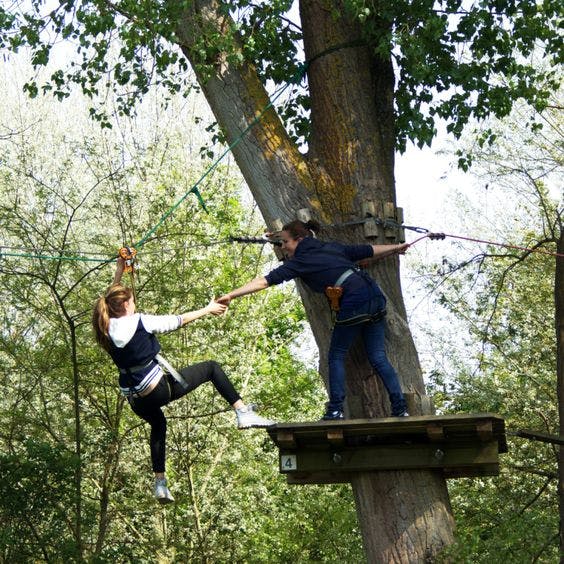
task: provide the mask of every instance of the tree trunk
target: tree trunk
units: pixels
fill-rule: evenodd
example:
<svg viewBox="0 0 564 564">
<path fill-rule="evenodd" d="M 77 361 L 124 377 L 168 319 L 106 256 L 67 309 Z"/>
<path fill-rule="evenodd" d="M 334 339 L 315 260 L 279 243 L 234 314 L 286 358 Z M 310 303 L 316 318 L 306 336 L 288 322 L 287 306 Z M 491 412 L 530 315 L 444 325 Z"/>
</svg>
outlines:
<svg viewBox="0 0 564 564">
<path fill-rule="evenodd" d="M 556 342 L 557 366 L 557 388 L 559 419 L 559 433 L 562 438 L 564 434 L 564 317 L 564 260 L 561 256 L 556 258 L 555 283 L 555 320 Z M 558 484 L 559 506 L 559 526 L 561 563 L 564 561 L 564 448 L 560 445 L 558 459 Z M 560 224 L 560 233 L 557 242 L 557 252 L 562 255 L 564 252 L 564 226 Z"/>
<path fill-rule="evenodd" d="M 303 156 L 291 141 L 276 113 L 271 108 L 233 149 L 233 153 L 269 228 L 277 218 L 284 222 L 295 219 L 297 210 L 308 207 L 313 217 L 325 224 L 363 218 L 362 206 L 367 200 L 395 203 L 394 164 L 393 72 L 391 59 L 377 59 L 367 45 L 361 45 L 360 29 L 348 22 L 340 3 L 321 0 L 308 0 L 300 5 L 306 59 L 313 61 L 308 68 L 312 128 L 308 156 Z M 453 540 L 454 525 L 445 481 L 439 474 L 429 471 L 399 471 L 359 474 L 352 482 L 368 562 L 423 562 L 432 559 Z M 247 62 L 235 68 L 226 58 L 217 58 L 213 77 L 203 77 L 193 47 L 205 31 L 225 29 L 228 23 L 213 0 L 194 2 L 193 11 L 185 17 L 178 32 L 184 52 L 192 62 L 212 111 L 232 144 L 270 101 L 252 66 Z M 424 386 L 416 350 L 407 324 L 399 277 L 398 257 L 381 260 L 373 266 L 372 273 L 388 297 L 388 355 L 399 374 L 403 389 L 424 395 Z M 389 414 L 390 407 L 385 390 L 367 362 L 363 349 L 357 343 L 347 361 L 347 411 L 350 417 L 381 417 Z M 322 377 L 327 381 L 326 359 L 331 329 L 331 318 L 324 298 L 298 285 L 320 353 Z M 362 226 L 324 230 L 323 237 L 352 243 L 367 242 Z"/>
</svg>

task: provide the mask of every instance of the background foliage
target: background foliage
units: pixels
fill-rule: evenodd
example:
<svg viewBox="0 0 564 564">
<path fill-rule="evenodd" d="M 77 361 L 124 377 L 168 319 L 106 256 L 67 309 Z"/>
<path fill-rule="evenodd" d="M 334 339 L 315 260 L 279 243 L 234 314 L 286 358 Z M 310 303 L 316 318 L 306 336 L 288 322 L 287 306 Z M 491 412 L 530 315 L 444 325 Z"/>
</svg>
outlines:
<svg viewBox="0 0 564 564">
<path fill-rule="evenodd" d="M 526 0 L 469 1 L 463 0 L 404 0 L 392 2 L 377 0 L 346 0 L 340 3 L 328 2 L 327 9 L 334 18 L 346 14 L 360 31 L 361 42 L 369 46 L 375 57 L 393 58 L 396 77 L 395 101 L 397 146 L 404 151 L 408 139 L 429 146 L 437 133 L 435 120 L 446 120 L 448 131 L 459 137 L 471 119 L 507 116 L 515 100 L 524 99 L 539 112 L 546 107 L 550 91 L 558 88 L 557 69 L 563 58 L 563 41 L 559 28 L 562 16 L 561 3 L 556 0 L 537 2 Z M 47 78 L 27 80 L 25 88 L 33 97 L 43 90 L 63 100 L 77 84 L 92 100 L 91 113 L 106 126 L 110 126 L 105 110 L 97 101 L 108 83 L 114 85 L 119 110 L 128 114 L 154 82 L 163 85 L 170 96 L 189 92 L 195 85 L 180 49 L 179 29 L 192 9 L 191 2 L 108 2 L 97 0 L 60 2 L 55 8 L 36 0 L 29 2 L 18 0 L 0 10 L 0 47 L 14 51 L 30 47 L 34 67 L 41 68 L 53 59 L 61 39 L 75 48 L 78 57 L 65 58 Z M 256 67 L 263 81 L 279 85 L 291 81 L 303 62 L 299 44 L 302 29 L 286 15 L 294 3 L 290 0 L 260 2 L 238 1 L 218 2 L 220 10 L 233 17 L 233 23 L 225 26 L 220 33 L 209 30 L 196 43 L 193 56 L 203 71 L 214 64 L 223 50 L 234 64 L 244 59 Z M 310 133 L 309 112 L 310 102 L 307 92 L 297 92 L 291 102 L 278 108 L 294 138 L 304 144 Z M 532 56 L 535 50 L 543 52 L 548 64 L 542 68 L 536 65 Z M 242 45 L 242 53 L 232 52 L 233 38 Z M 329 50 L 347 47 L 336 43 Z"/>
<path fill-rule="evenodd" d="M 429 385 L 440 413 L 499 413 L 505 418 L 510 451 L 502 456 L 500 477 L 449 481 L 449 490 L 457 522 L 457 544 L 447 554 L 457 562 L 553 562 L 558 560 L 558 446 L 515 437 L 517 430 L 531 430 L 559 436 L 556 360 L 554 289 L 556 257 L 489 245 L 477 249 L 476 244 L 464 242 L 442 249 L 443 256 L 430 264 L 420 264 L 418 268 L 444 317 L 454 326 L 453 338 L 441 344 L 436 333 L 426 335 L 435 344 L 436 356 L 428 365 Z M 507 120 L 487 123 L 483 127 L 495 133 L 495 144 L 480 143 L 481 136 L 469 135 L 463 148 L 473 154 L 472 172 L 475 180 L 471 193 L 453 195 L 448 214 L 453 217 L 458 228 L 481 234 L 480 238 L 530 248 L 554 251 L 561 232 L 564 209 L 562 195 L 562 126 L 559 97 L 551 99 L 551 110 L 542 113 L 543 129 L 533 134 L 527 128 L 530 110 L 519 106 Z"/>
<path fill-rule="evenodd" d="M 46 98 L 21 100 L 14 75 L 4 83 L 1 107 L 0 184 L 3 257 L 0 266 L 0 387 L 0 463 L 3 475 L 0 504 L 0 561 L 13 562 L 66 560 L 219 562 L 228 561 L 361 561 L 363 557 L 352 497 L 348 487 L 288 487 L 278 472 L 277 451 L 263 431 L 238 432 L 232 411 L 208 385 L 166 408 L 169 417 L 168 474 L 177 503 L 164 509 L 153 500 L 147 428 L 130 410 L 117 391 L 115 370 L 107 355 L 96 346 L 90 328 L 91 305 L 112 279 L 114 266 L 99 261 L 114 255 L 121 244 L 138 241 L 193 184 L 210 164 L 197 155 L 208 141 L 194 120 L 207 118 L 196 98 L 163 111 L 158 101 L 161 91 L 155 89 L 135 118 L 115 119 L 111 132 L 89 122 L 80 95 L 61 105 Z M 135 286 L 140 310 L 155 313 L 179 312 L 202 307 L 208 300 L 276 264 L 271 252 L 259 245 L 229 243 L 229 235 L 259 235 L 261 228 L 253 207 L 243 203 L 242 181 L 228 161 L 201 188 L 210 215 L 190 196 L 139 250 L 140 267 Z M 318 417 L 326 397 L 315 370 L 295 357 L 295 343 L 303 329 L 304 310 L 290 286 L 235 303 L 226 316 L 202 320 L 160 339 L 167 357 L 178 366 L 212 358 L 222 364 L 246 400 L 258 402 L 266 415 L 281 420 L 306 420 Z M 5 77 L 15 67 L 13 60 L 2 68 Z M 81 260 L 51 260 L 61 255 Z"/>
</svg>

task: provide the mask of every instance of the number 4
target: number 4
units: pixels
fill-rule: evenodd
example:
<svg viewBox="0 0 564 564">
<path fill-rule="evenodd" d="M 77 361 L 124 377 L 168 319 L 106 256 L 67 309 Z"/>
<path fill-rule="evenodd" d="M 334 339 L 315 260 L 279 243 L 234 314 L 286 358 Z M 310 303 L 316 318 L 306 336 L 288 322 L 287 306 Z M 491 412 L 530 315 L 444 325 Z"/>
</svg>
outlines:
<svg viewBox="0 0 564 564">
<path fill-rule="evenodd" d="M 280 463 L 281 471 L 293 471 L 297 470 L 297 462 L 295 454 L 287 455 L 289 454 L 284 454 L 280 456 Z"/>
</svg>

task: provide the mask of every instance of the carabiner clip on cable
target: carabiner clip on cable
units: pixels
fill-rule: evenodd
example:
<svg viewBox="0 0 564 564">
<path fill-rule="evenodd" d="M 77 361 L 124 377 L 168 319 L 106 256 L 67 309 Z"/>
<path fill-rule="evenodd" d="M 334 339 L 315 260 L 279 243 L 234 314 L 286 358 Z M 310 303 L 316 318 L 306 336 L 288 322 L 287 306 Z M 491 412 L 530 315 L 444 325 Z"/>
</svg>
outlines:
<svg viewBox="0 0 564 564">
<path fill-rule="evenodd" d="M 125 246 L 119 249 L 119 255 L 124 261 L 125 265 L 124 272 L 129 273 L 134 273 L 135 269 L 135 259 L 137 252 L 134 247 Z"/>
</svg>

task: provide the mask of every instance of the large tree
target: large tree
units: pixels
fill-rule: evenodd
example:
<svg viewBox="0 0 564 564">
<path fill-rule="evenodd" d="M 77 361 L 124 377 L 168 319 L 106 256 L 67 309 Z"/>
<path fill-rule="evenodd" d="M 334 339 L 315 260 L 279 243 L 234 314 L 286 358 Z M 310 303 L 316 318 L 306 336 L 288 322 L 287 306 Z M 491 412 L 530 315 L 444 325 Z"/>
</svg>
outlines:
<svg viewBox="0 0 564 564">
<path fill-rule="evenodd" d="M 85 0 L 65 0 L 52 9 L 35 0 L 0 9 L 4 46 L 13 49 L 30 44 L 36 66 L 48 63 L 52 47 L 60 36 L 76 44 L 81 59 L 53 73 L 51 81 L 42 85 L 31 80 L 26 87 L 33 96 L 41 88 L 63 98 L 74 81 L 95 98 L 101 80 L 111 80 L 122 92 L 122 110 L 127 112 L 155 75 L 175 92 L 187 86 L 185 56 L 191 66 L 217 120 L 220 137 L 233 145 L 233 153 L 269 228 L 292 218 L 303 208 L 327 225 L 365 217 L 366 202 L 395 204 L 394 152 L 411 138 L 421 144 L 432 142 L 436 118 L 446 118 L 449 131 L 458 136 L 470 118 L 507 114 L 514 100 L 522 97 L 542 110 L 548 93 L 537 85 L 537 79 L 550 80 L 527 62 L 536 45 L 557 58 L 563 41 L 554 29 L 561 12 L 560 2 L 427 0 L 388 2 L 357 0 L 309 0 L 300 2 L 301 29 L 294 26 L 284 15 L 291 3 L 283 0 L 254 4 L 248 1 L 190 0 L 180 2 Z M 422 561 L 438 554 L 452 539 L 454 526 L 444 481 L 434 472 L 390 472 L 362 474 L 352 481 L 368 560 L 389 562 Z M 389 355 L 399 372 L 405 390 L 425 395 L 419 362 L 405 318 L 397 259 L 388 259 L 370 267 L 389 298 Z M 359 350 L 353 349 L 348 366 L 348 411 L 351 417 L 383 416 L 388 412 L 383 390 Z M 323 301 L 299 288 L 323 359 L 326 355 L 331 322 Z M 285 83 L 302 78 L 293 99 L 272 110 L 266 85 Z M 327 228 L 324 235 L 351 242 L 365 241 L 363 227 Z M 299 67 L 301 40 L 307 66 Z M 93 107 L 93 113 L 106 125 L 105 116 Z M 319 370 L 325 378 L 326 367 L 322 364 Z"/>
</svg>

